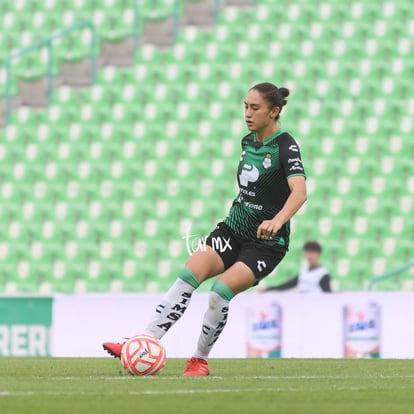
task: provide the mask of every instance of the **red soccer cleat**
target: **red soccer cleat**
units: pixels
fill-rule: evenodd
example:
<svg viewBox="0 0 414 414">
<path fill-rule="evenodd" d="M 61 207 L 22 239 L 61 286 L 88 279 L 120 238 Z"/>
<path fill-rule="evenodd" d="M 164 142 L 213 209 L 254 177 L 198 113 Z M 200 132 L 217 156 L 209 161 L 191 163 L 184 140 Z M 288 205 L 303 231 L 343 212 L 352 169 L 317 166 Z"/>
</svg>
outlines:
<svg viewBox="0 0 414 414">
<path fill-rule="evenodd" d="M 125 342 L 123 343 L 117 343 L 109 342 L 105 342 L 103 345 L 103 349 L 106 351 L 112 356 L 120 359 L 121 357 L 122 348 Z"/>
<path fill-rule="evenodd" d="M 194 357 L 190 358 L 187 362 L 186 368 L 183 375 L 186 376 L 208 376 L 210 373 L 208 363 L 206 360 Z"/>
</svg>

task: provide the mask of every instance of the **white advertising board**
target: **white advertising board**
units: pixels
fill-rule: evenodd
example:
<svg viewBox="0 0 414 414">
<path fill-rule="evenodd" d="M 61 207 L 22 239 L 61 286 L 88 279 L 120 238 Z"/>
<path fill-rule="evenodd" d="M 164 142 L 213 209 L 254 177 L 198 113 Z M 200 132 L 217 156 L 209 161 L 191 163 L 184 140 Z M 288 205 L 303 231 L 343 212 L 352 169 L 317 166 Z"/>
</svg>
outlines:
<svg viewBox="0 0 414 414">
<path fill-rule="evenodd" d="M 282 310 L 281 333 L 281 356 L 289 358 L 339 358 L 344 356 L 344 308 L 364 309 L 374 302 L 380 310 L 379 330 L 380 334 L 380 354 L 382 358 L 414 358 L 414 325 L 411 320 L 414 313 L 414 294 L 409 292 L 393 293 L 362 293 L 309 294 L 287 293 L 248 293 L 237 296 L 231 303 L 228 323 L 213 351 L 211 357 L 224 358 L 239 358 L 246 357 L 247 323 L 246 313 L 253 307 L 259 308 L 270 303 L 277 303 Z M 53 356 L 78 357 L 99 357 L 106 356 L 101 346 L 104 341 L 121 339 L 142 332 L 163 294 L 88 294 L 86 295 L 55 295 L 53 310 L 51 352 Z M 166 335 L 163 340 L 169 357 L 187 357 L 191 355 L 197 342 L 202 320 L 208 301 L 208 294 L 194 294 L 190 307 L 181 319 Z"/>
</svg>

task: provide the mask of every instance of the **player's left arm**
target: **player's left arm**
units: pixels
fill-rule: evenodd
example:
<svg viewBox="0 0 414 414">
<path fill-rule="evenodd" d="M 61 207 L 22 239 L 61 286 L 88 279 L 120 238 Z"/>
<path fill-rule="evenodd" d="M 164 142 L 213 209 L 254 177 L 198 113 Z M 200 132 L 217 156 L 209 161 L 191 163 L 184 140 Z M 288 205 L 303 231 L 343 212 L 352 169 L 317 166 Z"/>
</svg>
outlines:
<svg viewBox="0 0 414 414">
<path fill-rule="evenodd" d="M 306 183 L 305 175 L 295 175 L 288 178 L 288 184 L 291 192 L 283 207 L 272 220 L 264 220 L 259 226 L 257 232 L 257 237 L 262 238 L 269 239 L 276 235 L 276 234 L 280 229 L 300 208 L 305 202 L 307 198 Z"/>
</svg>

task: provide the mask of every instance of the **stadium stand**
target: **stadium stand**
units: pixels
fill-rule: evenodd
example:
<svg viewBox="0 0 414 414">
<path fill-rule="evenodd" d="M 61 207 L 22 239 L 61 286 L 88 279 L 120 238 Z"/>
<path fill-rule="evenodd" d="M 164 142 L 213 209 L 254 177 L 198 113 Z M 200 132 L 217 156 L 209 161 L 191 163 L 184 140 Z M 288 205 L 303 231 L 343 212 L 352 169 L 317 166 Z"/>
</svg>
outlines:
<svg viewBox="0 0 414 414">
<path fill-rule="evenodd" d="M 275 276 L 280 280 L 296 273 L 301 246 L 306 239 L 320 239 L 325 246 L 324 261 L 330 266 L 337 290 L 363 290 L 370 278 L 411 260 L 414 235 L 413 205 L 414 185 L 412 160 L 414 152 L 413 136 L 414 100 L 412 96 L 414 11 L 410 0 L 372 2 L 365 0 L 348 3 L 326 0 L 320 2 L 260 0 L 256 7 L 222 6 L 215 25 L 201 21 L 200 25 L 182 25 L 173 46 L 159 48 L 148 41 L 138 48 L 129 67 L 104 66 L 98 71 L 95 85 L 80 89 L 61 86 L 55 90 L 48 108 L 37 110 L 23 106 L 13 110 L 10 125 L 0 130 L 0 261 L 0 290 L 5 293 L 34 292 L 117 292 L 166 290 L 188 256 L 185 234 L 204 235 L 224 216 L 235 194 L 235 169 L 239 156 L 239 140 L 245 133 L 242 115 L 242 99 L 251 83 L 269 80 L 293 90 L 281 122 L 299 140 L 308 174 L 309 201 L 294 221 L 292 250 Z M 48 0 L 23 0 L 1 3 L 0 62 L 11 52 L 87 17 L 93 21 L 101 38 L 122 39 L 131 34 L 131 2 L 80 0 L 71 2 Z M 34 81 L 44 74 L 44 56 L 40 53 L 20 63 L 12 84 L 12 95 L 18 95 L 18 80 Z M 142 2 L 141 17 L 144 22 L 163 21 L 176 13 L 185 13 L 185 5 L 175 10 L 173 1 Z M 59 44 L 54 72 L 57 76 L 62 61 L 87 57 L 89 37 L 81 33 L 78 40 Z M 412 274 L 397 276 L 379 285 L 388 290 L 413 289 Z M 187 242 L 190 248 L 197 244 L 197 236 Z M 99 43 L 96 48 L 97 57 L 102 51 Z"/>
</svg>

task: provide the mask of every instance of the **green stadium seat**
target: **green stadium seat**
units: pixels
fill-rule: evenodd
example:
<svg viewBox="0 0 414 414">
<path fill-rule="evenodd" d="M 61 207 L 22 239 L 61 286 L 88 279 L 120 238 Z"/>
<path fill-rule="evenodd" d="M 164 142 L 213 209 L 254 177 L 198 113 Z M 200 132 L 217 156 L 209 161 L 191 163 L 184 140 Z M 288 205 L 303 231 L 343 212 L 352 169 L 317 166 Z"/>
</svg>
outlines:
<svg viewBox="0 0 414 414">
<path fill-rule="evenodd" d="M 340 290 L 365 290 L 368 279 L 410 260 L 414 225 L 412 221 L 414 182 L 410 177 L 414 110 L 409 93 L 413 63 L 409 38 L 414 32 L 410 2 L 376 4 L 362 1 L 349 5 L 327 0 L 316 6 L 299 0 L 288 4 L 263 1 L 253 9 L 227 7 L 220 11 L 218 26 L 206 29 L 181 27 L 178 43 L 164 51 L 150 45 L 140 45 L 131 68 L 103 67 L 98 72 L 96 85 L 78 93 L 64 86 L 55 90 L 48 110 L 14 109 L 11 124 L 0 137 L 0 216 L 4 218 L 6 239 L 0 244 L 4 290 L 17 292 L 166 291 L 188 256 L 182 238 L 190 220 L 198 232 L 207 233 L 224 214 L 234 195 L 235 166 L 240 154 L 239 138 L 245 133 L 241 104 L 249 84 L 267 79 L 292 88 L 291 104 L 285 110 L 281 125 L 291 130 L 300 142 L 308 173 L 309 201 L 302 214 L 295 219 L 292 251 L 273 277 L 279 279 L 297 273 L 297 260 L 303 240 L 310 238 L 320 239 L 326 248 L 326 261 Z M 106 0 L 100 3 L 78 0 L 69 6 L 56 1 L 9 3 L 0 20 L 0 43 L 16 49 L 85 18 L 93 20 L 102 39 L 120 39 L 132 32 L 132 4 L 124 0 Z M 59 69 L 59 62 L 80 59 L 89 54 L 90 34 L 86 30 L 56 44 L 55 75 Z M 13 76 L 12 96 L 18 93 L 17 79 L 38 79 L 46 73 L 44 52 L 27 57 Z M 173 1 L 140 2 L 143 20 L 160 21 L 173 14 Z M 399 276 L 377 286 L 386 290 L 405 289 L 411 287 L 408 276 Z M 397 42 L 390 38 L 391 33 L 400 38 Z M 408 25 L 399 24 L 404 15 Z M 7 55 L 0 50 L 0 61 Z"/>
</svg>

